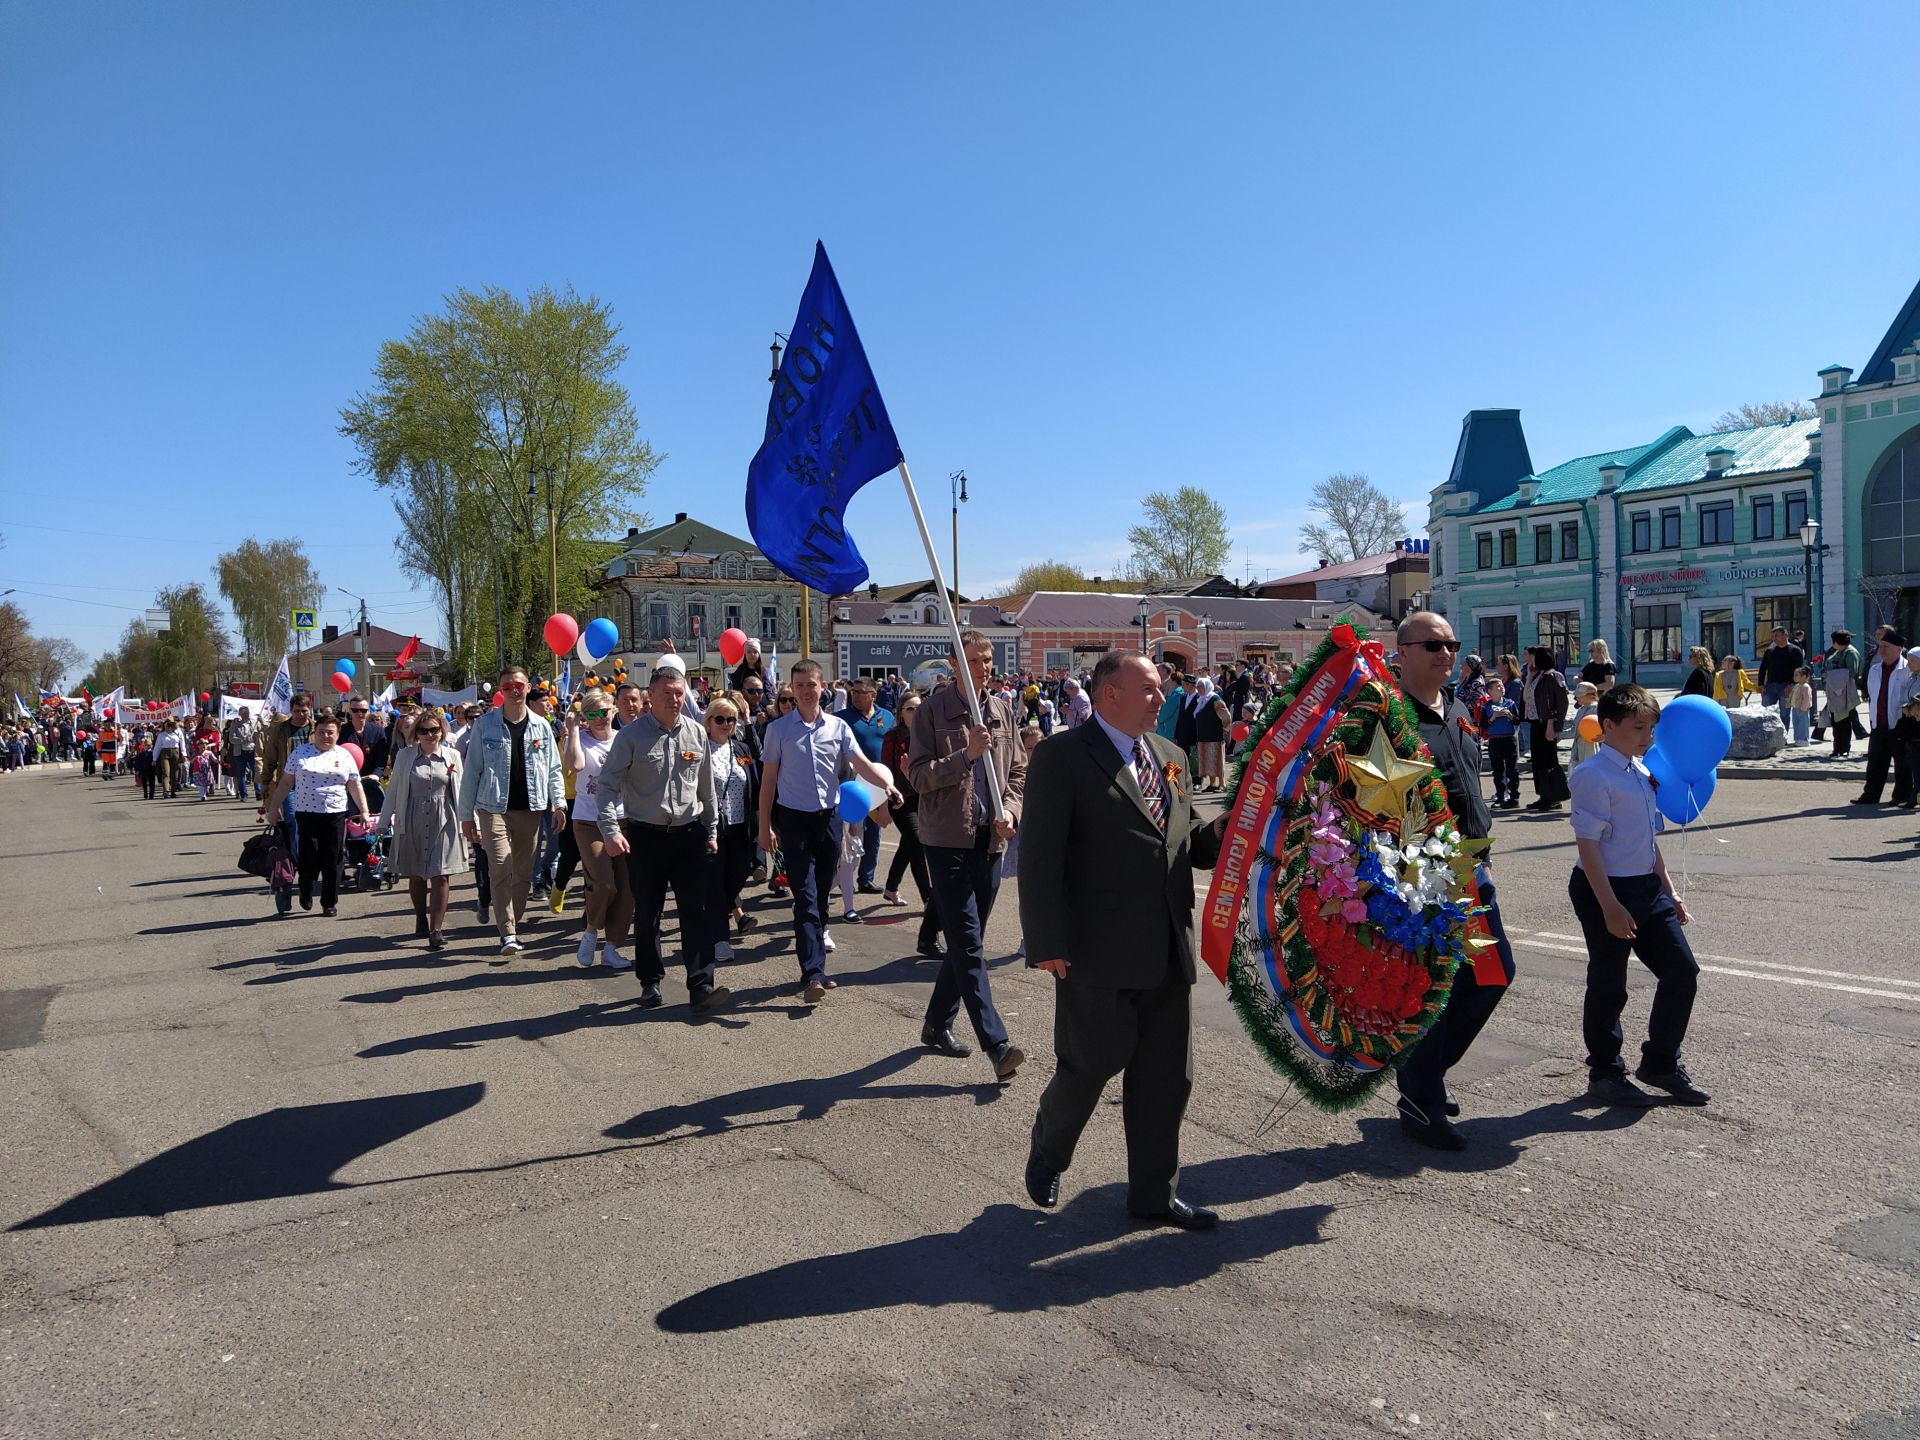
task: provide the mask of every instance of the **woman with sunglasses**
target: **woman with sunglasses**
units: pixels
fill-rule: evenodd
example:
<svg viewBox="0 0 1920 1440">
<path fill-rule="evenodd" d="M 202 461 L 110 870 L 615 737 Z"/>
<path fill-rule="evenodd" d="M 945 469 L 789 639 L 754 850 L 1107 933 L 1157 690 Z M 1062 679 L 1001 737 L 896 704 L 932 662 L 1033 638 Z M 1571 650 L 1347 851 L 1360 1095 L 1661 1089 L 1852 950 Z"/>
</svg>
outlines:
<svg viewBox="0 0 1920 1440">
<path fill-rule="evenodd" d="M 395 835 L 392 861 L 395 875 L 407 877 L 416 919 L 415 936 L 427 936 L 430 950 L 445 948 L 444 930 L 452 877 L 468 870 L 468 851 L 459 824 L 456 801 L 461 760 L 445 742 L 446 727 L 437 712 L 428 711 L 412 719 L 408 742 L 393 755 L 391 780 L 383 804 L 379 826 Z"/>
<path fill-rule="evenodd" d="M 266 814 L 276 814 L 283 800 L 292 799 L 295 824 L 299 900 L 302 910 L 311 910 L 316 876 L 319 882 L 322 913 L 330 918 L 336 914 L 340 864 L 349 799 L 363 822 L 372 823 L 358 769 L 349 755 L 338 747 L 339 726 L 335 716 L 323 711 L 313 723 L 311 740 L 292 751 L 264 809 Z"/>
<path fill-rule="evenodd" d="M 718 849 L 714 864 L 709 867 L 712 884 L 710 914 L 716 918 L 725 916 L 742 936 L 754 927 L 757 918 L 745 913 L 738 899 L 756 858 L 754 822 L 758 812 L 759 794 L 758 768 L 742 733 L 741 708 L 733 699 L 722 695 L 708 706 L 704 721 L 709 743 L 709 760 L 719 821 L 717 829 Z M 716 960 L 731 960 L 733 948 L 724 938 L 716 943 Z"/>
<path fill-rule="evenodd" d="M 583 694 L 578 715 L 569 715 L 565 731 L 565 762 L 576 778 L 571 827 L 581 866 L 586 875 L 585 923 L 575 957 L 582 968 L 593 966 L 597 957 L 610 970 L 624 970 L 632 964 L 617 948 L 632 924 L 633 901 L 626 859 L 607 855 L 599 821 L 598 786 L 601 772 L 614 741 L 614 703 L 602 690 L 590 689 Z"/>
</svg>

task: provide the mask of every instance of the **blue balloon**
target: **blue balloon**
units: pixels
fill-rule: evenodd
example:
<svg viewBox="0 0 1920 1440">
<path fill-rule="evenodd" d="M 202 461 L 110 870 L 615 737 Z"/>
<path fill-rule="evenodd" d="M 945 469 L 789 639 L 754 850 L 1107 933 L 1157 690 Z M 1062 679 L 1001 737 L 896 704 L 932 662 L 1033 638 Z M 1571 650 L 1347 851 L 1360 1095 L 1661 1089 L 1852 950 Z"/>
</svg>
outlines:
<svg viewBox="0 0 1920 1440">
<path fill-rule="evenodd" d="M 1712 798 L 1716 787 L 1716 776 L 1710 773 L 1689 785 L 1683 782 L 1670 785 L 1662 785 L 1656 793 L 1656 805 L 1662 815 L 1671 823 L 1684 826 L 1699 818 Z"/>
<path fill-rule="evenodd" d="M 609 619 L 602 617 L 590 621 L 583 632 L 583 641 L 587 652 L 596 663 L 617 648 L 619 641 L 619 631 L 617 625 Z"/>
<path fill-rule="evenodd" d="M 1642 758 L 1642 763 L 1660 788 L 1685 788 L 1686 782 L 1681 778 L 1657 742 Z"/>
<path fill-rule="evenodd" d="M 1688 695 L 1677 698 L 1662 709 L 1656 729 L 1659 745 L 1678 777 L 1690 782 L 1696 782 L 1712 774 L 1726 755 L 1732 739 L 1731 723 L 1724 707 L 1703 695 Z"/>
<path fill-rule="evenodd" d="M 836 809 L 840 819 L 849 824 L 858 824 L 865 820 L 873 805 L 872 793 L 864 783 L 856 779 L 850 779 L 840 784 Z"/>
<path fill-rule="evenodd" d="M 344 674 L 352 678 L 356 673 L 356 665 L 351 659 L 342 657 L 336 664 L 334 672 Z"/>
</svg>

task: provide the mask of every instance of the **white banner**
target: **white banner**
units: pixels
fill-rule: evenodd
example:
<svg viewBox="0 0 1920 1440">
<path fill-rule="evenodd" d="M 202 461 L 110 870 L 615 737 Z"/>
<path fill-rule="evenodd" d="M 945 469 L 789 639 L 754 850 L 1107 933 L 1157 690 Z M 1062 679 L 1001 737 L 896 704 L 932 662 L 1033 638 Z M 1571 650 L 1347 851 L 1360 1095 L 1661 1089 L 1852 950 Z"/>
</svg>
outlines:
<svg viewBox="0 0 1920 1440">
<path fill-rule="evenodd" d="M 223 727 L 227 721 L 238 717 L 243 708 L 248 712 L 249 719 L 256 720 L 262 718 L 262 702 L 256 699 L 223 695 L 220 701 L 220 721 Z"/>
<path fill-rule="evenodd" d="M 290 703 L 293 692 L 288 656 L 284 652 L 279 666 L 264 698 L 264 713 L 286 715 L 290 713 Z"/>
<path fill-rule="evenodd" d="M 421 692 L 423 704 L 441 707 L 478 702 L 479 696 L 477 685 L 470 685 L 461 690 L 453 691 L 423 687 Z"/>
<path fill-rule="evenodd" d="M 374 696 L 371 702 L 371 707 L 374 712 L 386 716 L 392 712 L 396 699 L 396 692 L 394 684 L 390 681 L 378 695 Z"/>
<path fill-rule="evenodd" d="M 173 704 L 173 713 L 177 718 L 185 720 L 193 718 L 197 712 L 195 697 L 191 691 L 176 700 Z"/>
</svg>

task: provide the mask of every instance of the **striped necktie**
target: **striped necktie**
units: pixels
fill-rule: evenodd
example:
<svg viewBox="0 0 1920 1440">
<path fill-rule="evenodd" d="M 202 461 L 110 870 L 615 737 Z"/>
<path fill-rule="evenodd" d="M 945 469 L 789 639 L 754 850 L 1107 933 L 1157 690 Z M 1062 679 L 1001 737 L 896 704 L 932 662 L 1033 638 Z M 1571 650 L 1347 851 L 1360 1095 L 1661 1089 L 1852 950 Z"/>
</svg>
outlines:
<svg viewBox="0 0 1920 1440">
<path fill-rule="evenodd" d="M 1167 818 L 1167 804 L 1164 780 L 1144 742 L 1143 737 L 1135 737 L 1133 760 L 1137 781 L 1151 817 L 1160 828 L 1164 830 Z"/>
</svg>

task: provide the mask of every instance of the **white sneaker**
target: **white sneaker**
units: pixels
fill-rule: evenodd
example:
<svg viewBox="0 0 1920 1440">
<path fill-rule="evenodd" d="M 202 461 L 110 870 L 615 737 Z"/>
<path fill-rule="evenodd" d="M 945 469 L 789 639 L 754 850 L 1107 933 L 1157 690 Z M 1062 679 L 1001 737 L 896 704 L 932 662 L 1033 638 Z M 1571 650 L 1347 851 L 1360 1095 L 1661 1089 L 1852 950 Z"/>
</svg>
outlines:
<svg viewBox="0 0 1920 1440">
<path fill-rule="evenodd" d="M 632 962 L 621 954 L 612 942 L 603 942 L 600 952 L 601 961 L 609 970 L 619 971 L 631 968 Z"/>
<path fill-rule="evenodd" d="M 836 947 L 833 937 L 830 933 L 823 933 L 824 949 L 827 953 L 831 953 L 835 951 Z"/>
<path fill-rule="evenodd" d="M 523 947 L 517 935 L 509 934 L 503 938 L 501 952 L 505 955 L 517 955 L 523 952 Z"/>
<path fill-rule="evenodd" d="M 730 962 L 734 957 L 733 949 L 730 943 L 725 941 L 716 942 L 714 949 L 716 962 Z"/>
<path fill-rule="evenodd" d="M 590 930 L 583 933 L 576 952 L 577 964 L 583 968 L 592 967 L 599 943 L 597 935 Z"/>
</svg>

